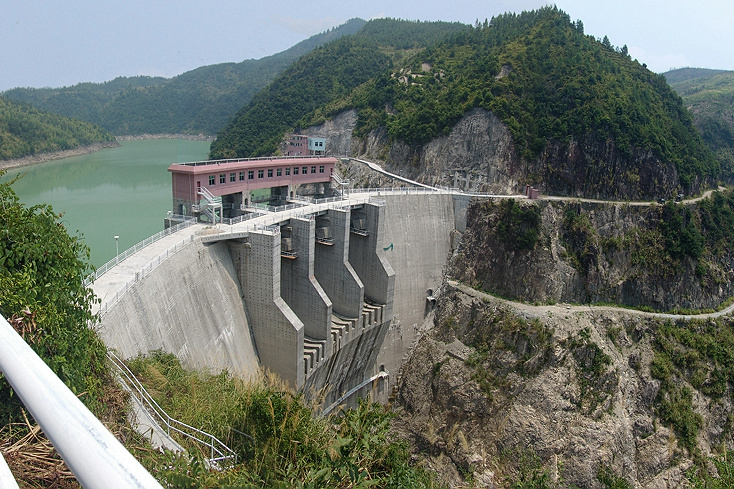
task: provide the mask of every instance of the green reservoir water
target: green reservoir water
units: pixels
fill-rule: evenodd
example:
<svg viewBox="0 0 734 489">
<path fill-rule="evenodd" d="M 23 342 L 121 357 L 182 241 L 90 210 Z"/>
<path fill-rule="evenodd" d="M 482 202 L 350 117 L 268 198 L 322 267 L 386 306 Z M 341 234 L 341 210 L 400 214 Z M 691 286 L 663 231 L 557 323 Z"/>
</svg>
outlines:
<svg viewBox="0 0 734 489">
<path fill-rule="evenodd" d="M 206 160 L 210 142 L 172 139 L 153 140 L 123 141 L 120 148 L 104 149 L 95 153 L 9 170 L 2 180 L 6 180 L 20 173 L 27 174 L 12 186 L 24 204 L 50 203 L 56 213 L 63 213 L 62 220 L 69 232 L 81 234 L 91 253 L 91 263 L 98 267 L 114 257 L 116 252 L 114 235 L 119 235 L 119 252 L 162 230 L 164 217 L 172 207 L 171 178 L 167 168 L 171 163 Z"/>
</svg>

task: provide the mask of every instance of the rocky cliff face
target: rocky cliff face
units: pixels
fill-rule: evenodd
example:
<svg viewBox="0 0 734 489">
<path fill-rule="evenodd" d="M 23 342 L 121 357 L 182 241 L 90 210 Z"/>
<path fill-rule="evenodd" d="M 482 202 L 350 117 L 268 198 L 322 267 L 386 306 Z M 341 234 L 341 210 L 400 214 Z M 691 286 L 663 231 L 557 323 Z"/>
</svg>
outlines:
<svg viewBox="0 0 734 489">
<path fill-rule="evenodd" d="M 612 303 L 661 310 L 715 308 L 734 294 L 734 272 L 731 266 L 731 257 L 724 253 L 699 259 L 685 257 L 675 260 L 665 251 L 665 240 L 660 227 L 663 206 L 633 206 L 628 204 L 586 203 L 567 201 L 517 201 L 515 206 L 538 212 L 537 239 L 530 248 L 520 249 L 511 232 L 524 225 L 520 222 L 508 222 L 509 230 L 503 231 L 501 224 L 508 218 L 505 206 L 489 201 L 474 201 L 467 211 L 467 228 L 455 260 L 455 276 L 461 281 L 506 297 L 533 302 Z"/>
<path fill-rule="evenodd" d="M 446 281 L 439 292 L 432 328 L 422 337 L 402 368 L 394 398 L 396 434 L 410 441 L 416 460 L 422 460 L 450 487 L 626 487 L 669 488 L 686 486 L 692 472 L 717 474 L 709 458 L 731 444 L 734 421 L 731 386 L 734 376 L 734 342 L 731 319 L 678 321 L 607 307 L 565 305 L 606 302 L 659 309 L 716 307 L 734 293 L 733 257 L 725 250 L 694 257 L 680 252 L 673 258 L 661 224 L 666 211 L 686 218 L 696 204 L 669 206 L 551 200 L 508 200 L 501 201 L 475 200 L 468 208 L 466 229 L 449 266 L 448 276 L 461 282 Z M 362 140 L 350 139 L 350 153 L 385 162 L 389 170 L 427 183 L 500 193 L 517 193 L 529 182 L 550 193 L 635 199 L 657 194 L 659 188 L 674 189 L 678 178 L 674 171 L 642 151 L 624 159 L 610 144 L 589 140 L 550 144 L 538 160 L 524 163 L 515 153 L 508 131 L 491 113 L 475 109 L 448 134 L 419 149 L 389 142 L 384 128 Z M 360 186 L 392 185 L 360 166 L 344 165 L 341 171 Z M 512 303 L 484 294 L 476 288 L 519 301 Z M 339 137 L 339 147 L 346 147 L 347 138 Z M 344 117 L 345 125 L 357 120 Z"/>
<path fill-rule="evenodd" d="M 338 156 L 348 156 L 352 155 L 352 132 L 356 124 L 357 118 L 357 110 L 349 110 L 339 114 L 331 120 L 328 120 L 322 124 L 304 129 L 303 134 L 314 137 L 322 137 L 327 138 L 325 153 Z"/>
<path fill-rule="evenodd" d="M 524 482 L 523 487 L 628 487 L 669 488 L 687 485 L 686 471 L 693 468 L 695 456 L 704 461 L 714 446 L 729 439 L 725 427 L 733 406 L 728 398 L 715 401 L 693 388 L 691 417 L 702 420 L 694 449 L 684 448 L 680 427 L 660 419 L 660 413 L 668 394 L 660 389 L 663 381 L 650 375 L 660 321 L 625 312 L 601 311 L 563 306 L 525 306 L 507 303 L 461 286 L 446 284 L 438 300 L 434 329 L 422 338 L 403 369 L 395 403 L 397 432 L 410 440 L 417 457 L 424 460 L 450 486 L 506 487 L 515 482 Z"/>
<path fill-rule="evenodd" d="M 329 154 L 360 156 L 383 162 L 388 170 L 428 184 L 457 187 L 464 190 L 504 194 L 521 194 L 526 184 L 533 185 L 546 194 L 626 200 L 652 199 L 661 197 L 670 198 L 680 191 L 678 174 L 673 164 L 660 161 L 650 150 L 636 150 L 629 154 L 622 154 L 611 141 L 597 139 L 591 134 L 572 139 L 567 142 L 549 141 L 544 151 L 532 161 L 526 161 L 518 155 L 511 136 L 505 124 L 491 112 L 477 108 L 468 112 L 452 129 L 448 135 L 439 137 L 421 147 L 411 147 L 399 141 L 391 142 L 384 127 L 374 130 L 364 139 L 352 138 L 351 133 L 357 122 L 356 111 L 348 111 L 321 125 L 309 129 L 308 134 L 329 137 Z M 705 182 L 694 181 L 690 192 L 699 192 Z"/>
<path fill-rule="evenodd" d="M 482 109 L 473 109 L 458 122 L 447 136 L 442 136 L 419 148 L 410 147 L 400 142 L 390 143 L 384 128 L 373 131 L 365 140 L 355 141 L 353 151 L 366 157 L 384 161 L 388 170 L 431 185 L 459 187 L 464 190 L 509 194 L 516 194 L 524 184 L 525 178 L 509 132 L 504 124 L 490 112 Z"/>
<path fill-rule="evenodd" d="M 528 183 L 535 186 L 549 194 L 602 199 L 633 200 L 653 199 L 662 197 L 670 198 L 680 191 L 678 172 L 673 164 L 663 162 L 648 150 L 636 150 L 628 155 L 622 154 L 611 141 L 597 139 L 591 134 L 563 143 L 551 140 L 539 157 L 528 164 Z M 701 191 L 701 181 L 695 181 L 690 190 L 695 193 Z"/>
</svg>

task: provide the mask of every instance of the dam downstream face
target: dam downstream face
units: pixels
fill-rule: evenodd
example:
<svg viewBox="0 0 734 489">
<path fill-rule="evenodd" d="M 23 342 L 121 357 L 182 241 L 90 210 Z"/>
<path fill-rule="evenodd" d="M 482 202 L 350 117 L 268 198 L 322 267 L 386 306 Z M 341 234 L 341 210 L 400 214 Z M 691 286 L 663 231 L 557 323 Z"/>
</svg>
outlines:
<svg viewBox="0 0 734 489">
<path fill-rule="evenodd" d="M 271 324 L 253 308 L 260 307 L 247 298 L 249 288 L 258 287 L 256 275 L 247 275 L 247 263 L 237 253 L 248 253 L 260 244 L 244 240 L 239 246 L 222 242 L 206 244 L 196 239 L 134 283 L 103 317 L 100 331 L 105 342 L 126 357 L 160 348 L 177 355 L 187 367 L 217 371 L 226 369 L 236 375 L 245 376 L 273 363 L 273 356 L 289 355 L 288 362 L 280 362 L 284 372 L 295 372 L 294 382 L 305 388 L 333 387 L 331 402 L 340 395 L 381 372 L 389 372 L 388 384 L 395 380 L 404 354 L 413 342 L 428 313 L 426 291 L 439 288 L 450 251 L 451 235 L 455 228 L 454 198 L 450 195 L 421 194 L 379 196 L 380 202 L 370 208 L 379 209 L 379 231 L 369 237 L 376 261 L 359 264 L 363 252 L 354 247 L 366 237 L 348 233 L 350 245 L 349 262 L 354 262 L 359 281 L 366 282 L 363 308 L 367 316 L 338 333 L 331 326 L 331 336 L 323 340 L 307 336 L 321 336 L 305 316 L 303 321 L 281 300 L 281 287 L 280 280 L 271 282 L 268 289 L 274 293 L 270 299 L 257 299 L 259 304 L 276 304 L 279 314 L 293 326 L 282 325 L 272 332 L 285 343 L 281 349 L 272 340 L 260 349 L 257 345 L 271 334 Z M 333 284 L 322 288 L 311 279 L 309 287 L 317 287 L 325 307 L 332 308 Z M 370 277 L 375 262 L 393 277 L 386 282 Z M 335 298 L 338 312 L 350 310 L 344 298 Z M 381 384 L 376 400 L 386 400 L 390 390 Z M 272 259 L 273 271 L 280 270 L 281 259 L 279 251 Z M 370 394 L 371 385 L 367 385 L 358 395 Z M 285 234 L 288 222 L 281 224 Z M 337 316 L 336 323 L 345 323 Z"/>
</svg>

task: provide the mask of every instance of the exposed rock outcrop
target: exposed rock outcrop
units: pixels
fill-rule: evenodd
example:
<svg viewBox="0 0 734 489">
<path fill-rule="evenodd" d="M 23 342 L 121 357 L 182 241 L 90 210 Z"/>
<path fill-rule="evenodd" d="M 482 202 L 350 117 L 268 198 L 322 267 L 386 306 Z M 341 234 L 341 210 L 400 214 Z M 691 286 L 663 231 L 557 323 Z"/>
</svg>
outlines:
<svg viewBox="0 0 734 489">
<path fill-rule="evenodd" d="M 504 211 L 501 205 L 487 201 L 474 201 L 467 212 L 467 229 L 455 260 L 455 273 L 459 280 L 503 296 L 527 301 L 584 303 L 605 302 L 659 310 L 716 308 L 734 294 L 734 271 L 731 267 L 731 257 L 724 253 L 699 260 L 689 257 L 673 260 L 665 250 L 665 239 L 660 230 L 663 205 L 640 206 L 618 203 L 597 203 L 562 201 L 517 201 L 520 207 L 534 206 L 540 217 L 537 242 L 529 249 L 518 249 L 518 245 L 506 237 L 499 226 Z"/>
<path fill-rule="evenodd" d="M 352 133 L 357 121 L 357 110 L 349 110 L 339 114 L 331 120 L 327 120 L 322 124 L 304 129 L 303 134 L 314 137 L 323 137 L 327 138 L 325 153 L 338 156 L 348 156 L 352 155 L 352 146 L 353 142 Z"/>
<path fill-rule="evenodd" d="M 628 200 L 639 200 L 672 197 L 680 191 L 679 176 L 674 164 L 662 161 L 649 150 L 638 149 L 625 153 L 615 146 L 613 141 L 598 139 L 593 133 L 564 141 L 548 141 L 540 155 L 531 160 L 526 160 L 519 155 L 507 126 L 495 114 L 483 109 L 475 108 L 466 113 L 447 135 L 441 136 L 422 146 L 409 146 L 400 141 L 391 141 L 384 127 L 376 128 L 364 139 L 353 138 L 351 134 L 357 122 L 357 114 L 355 110 L 344 112 L 326 123 L 307 129 L 307 134 L 329 137 L 329 154 L 359 156 L 383 162 L 388 170 L 431 185 L 451 186 L 470 191 L 479 191 L 500 194 L 518 194 L 529 183 L 547 194 L 593 198 Z M 705 186 L 715 183 L 695 180 L 688 191 L 698 194 Z"/>
<path fill-rule="evenodd" d="M 437 138 L 421 148 L 415 148 L 398 141 L 391 143 L 384 128 L 377 129 L 362 141 L 357 141 L 353 148 L 355 152 L 377 160 L 384 160 L 386 169 L 432 185 L 455 186 L 464 190 L 511 194 L 517 194 L 525 179 L 520 168 L 520 160 L 515 150 L 511 136 L 505 125 L 493 114 L 483 109 L 472 109 L 457 123 L 448 135 Z"/>
<path fill-rule="evenodd" d="M 669 488 L 687 485 L 686 471 L 693 466 L 692 454 L 683 447 L 675 432 L 658 418 L 656 405 L 662 384 L 649 373 L 658 321 L 623 312 L 599 312 L 564 306 L 514 306 L 464 287 L 447 285 L 438 301 L 434 329 L 423 337 L 404 367 L 395 402 L 397 412 L 396 431 L 409 439 L 416 453 L 452 487 L 459 487 L 472 480 L 479 487 L 503 487 L 514 481 L 545 480 L 550 485 L 574 487 L 606 487 L 600 481 L 600 473 L 610 480 L 625 481 L 632 487 Z M 698 438 L 698 448 L 704 456 L 711 455 L 711 447 L 727 438 L 721 429 L 733 407 L 727 398 L 714 404 L 695 390 L 693 401 L 694 410 L 703 416 L 703 432 Z"/>
</svg>

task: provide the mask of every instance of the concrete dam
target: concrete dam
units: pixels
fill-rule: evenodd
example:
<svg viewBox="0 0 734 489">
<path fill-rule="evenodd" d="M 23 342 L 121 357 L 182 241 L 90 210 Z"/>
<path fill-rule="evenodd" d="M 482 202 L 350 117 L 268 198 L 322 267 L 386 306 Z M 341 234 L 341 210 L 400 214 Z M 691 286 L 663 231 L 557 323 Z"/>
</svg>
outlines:
<svg viewBox="0 0 734 489">
<path fill-rule="evenodd" d="M 108 346 L 125 359 L 157 349 L 175 354 L 186 367 L 217 373 L 225 369 L 237 377 L 250 377 L 264 368 L 274 372 L 295 389 L 308 394 L 324 389 L 324 407 L 361 396 L 384 402 L 404 357 L 420 332 L 432 307 L 432 291 L 439 287 L 458 232 L 464 232 L 467 197 L 448 192 L 411 190 L 353 193 L 337 202 L 308 205 L 282 212 L 271 213 L 237 224 L 193 225 L 160 239 L 157 243 L 130 255 L 95 280 L 92 288 L 101 300 L 99 333 Z"/>
</svg>

